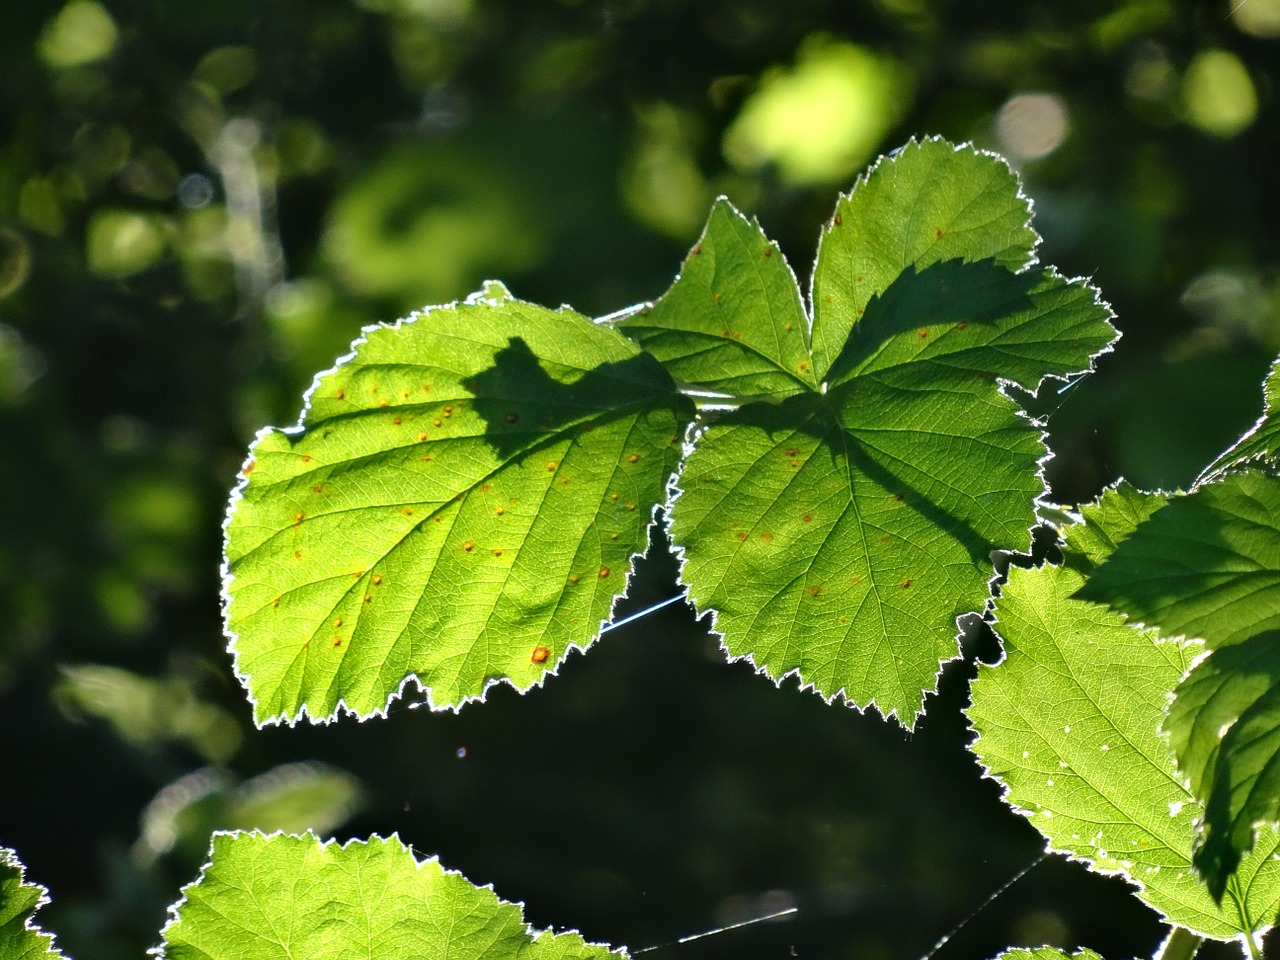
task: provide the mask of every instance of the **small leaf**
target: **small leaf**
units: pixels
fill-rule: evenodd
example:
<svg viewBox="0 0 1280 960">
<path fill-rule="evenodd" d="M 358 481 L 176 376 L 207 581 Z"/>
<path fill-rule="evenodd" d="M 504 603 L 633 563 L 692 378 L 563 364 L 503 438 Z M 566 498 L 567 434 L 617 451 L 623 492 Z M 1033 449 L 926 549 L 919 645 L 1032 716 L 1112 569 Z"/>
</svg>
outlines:
<svg viewBox="0 0 1280 960">
<path fill-rule="evenodd" d="M 913 724 L 943 662 L 957 654 L 956 618 L 985 607 L 994 549 L 1026 549 L 1043 483 L 1039 467 L 1046 454 L 1039 430 L 1000 389 L 1006 380 L 1033 391 L 1044 378 L 1082 372 L 1115 335 L 1092 287 L 1029 266 L 1036 238 L 1015 176 L 996 158 L 936 141 L 912 144 L 880 164 L 843 199 L 823 234 L 814 281 L 812 350 L 804 355 L 792 308 L 800 296 L 778 291 L 788 272 L 760 232 L 721 203 L 680 279 L 646 318 L 624 320 L 624 330 L 679 357 L 678 375 L 720 389 L 735 387 L 729 368 L 714 382 L 692 360 L 718 324 L 712 305 L 734 305 L 734 340 L 716 355 L 750 374 L 745 402 L 767 387 L 777 402 L 748 402 L 705 427 L 683 468 L 671 514 L 672 538 L 684 555 L 683 578 L 700 611 L 713 611 L 726 649 L 777 680 L 793 672 L 827 699 L 839 696 Z"/>
<path fill-rule="evenodd" d="M 1179 686 L 1164 726 L 1177 755 L 1180 771 L 1189 778 L 1193 792 L 1206 803 L 1203 831 L 1194 859 L 1214 897 L 1221 900 L 1229 877 L 1237 870 L 1242 854 L 1253 848 L 1255 826 L 1280 821 L 1280 631 L 1270 631 L 1215 651 L 1196 667 Z"/>
<path fill-rule="evenodd" d="M 64 956 L 53 945 L 53 937 L 43 932 L 31 922 L 34 912 L 49 901 L 43 886 L 24 882 L 24 868 L 13 851 L 0 847 L 0 956 L 8 960 L 39 960 Z"/>
<path fill-rule="evenodd" d="M 1061 533 L 1065 542 L 1064 551 L 1068 565 L 1087 575 L 1115 551 L 1116 546 L 1169 500 L 1166 494 L 1143 492 L 1122 480 L 1104 491 L 1096 501 L 1080 508 L 1080 522 L 1062 528 Z"/>
<path fill-rule="evenodd" d="M 457 707 L 502 680 L 525 691 L 561 663 L 570 648 L 590 645 L 625 586 L 634 555 L 644 551 L 655 507 L 664 501 L 693 409 L 660 366 L 615 331 L 565 309 L 553 311 L 515 300 L 496 284 L 461 304 L 427 311 L 397 325 L 370 328 L 338 366 L 316 379 L 300 427 L 260 433 L 232 503 L 226 531 L 226 615 L 238 672 L 248 687 L 258 722 L 333 717 L 341 706 L 363 717 L 382 711 L 408 678 L 416 678 L 434 707 Z"/>
<path fill-rule="evenodd" d="M 997 956 L 994 960 L 1103 960 L 1100 956 L 1093 951 L 1086 948 L 1072 954 L 1054 947 L 1043 946 L 1036 948 L 1011 948 L 1004 951 Z"/>
<path fill-rule="evenodd" d="M 1080 592 L 1080 598 L 1107 604 L 1137 621 L 1157 627 L 1167 636 L 1182 635 L 1203 639 L 1211 648 L 1238 642 L 1262 631 L 1280 628 L 1280 479 L 1256 473 L 1232 474 L 1173 500 L 1143 522 L 1093 574 Z"/>
<path fill-rule="evenodd" d="M 1122 875 L 1140 887 L 1138 896 L 1174 923 L 1206 936 L 1223 940 L 1269 928 L 1280 907 L 1280 834 L 1266 829 L 1228 886 L 1228 897 L 1220 906 L 1202 885 L 1191 864 L 1195 825 L 1204 809 L 1175 773 L 1174 759 L 1159 731 L 1169 696 L 1194 657 L 1194 649 L 1128 625 L 1123 618 L 1101 606 L 1072 598 L 1083 582 L 1080 573 L 1060 566 L 1031 570 L 1013 568 L 994 608 L 1007 657 L 997 666 L 980 665 L 968 714 L 978 737 L 972 746 L 989 775 L 1004 787 L 1006 801 L 1046 837 L 1052 850 L 1083 861 L 1095 872 Z"/>
<path fill-rule="evenodd" d="M 659 359 L 674 377 L 694 386 L 738 397 L 767 396 L 780 398 L 819 387 L 809 360 L 809 324 L 794 275 L 776 245 L 766 237 L 757 223 L 749 222 L 722 197 L 715 205 L 702 235 L 690 253 L 673 287 L 653 306 L 631 314 L 617 323 L 620 329 Z"/>
<path fill-rule="evenodd" d="M 1205 470 L 1198 482 L 1203 482 L 1217 478 L 1229 470 L 1253 464 L 1273 464 L 1280 456 L 1280 359 L 1276 359 L 1263 385 L 1264 409 L 1260 419 L 1230 448 Z"/>
<path fill-rule="evenodd" d="M 293 958 L 341 957 L 345 960 L 416 960 L 423 957 L 447 957 L 453 960 L 542 960 L 603 960 L 617 954 L 604 947 L 588 944 L 575 933 L 534 932 L 523 922 L 520 906 L 502 901 L 488 888 L 475 887 L 459 874 L 444 870 L 435 859 L 420 861 L 395 836 L 345 844 L 323 843 L 312 835 L 301 836 L 222 833 L 213 838 L 211 860 L 197 881 L 184 889 L 184 898 L 172 907 L 159 955 L 168 960 L 289 960 Z"/>
</svg>

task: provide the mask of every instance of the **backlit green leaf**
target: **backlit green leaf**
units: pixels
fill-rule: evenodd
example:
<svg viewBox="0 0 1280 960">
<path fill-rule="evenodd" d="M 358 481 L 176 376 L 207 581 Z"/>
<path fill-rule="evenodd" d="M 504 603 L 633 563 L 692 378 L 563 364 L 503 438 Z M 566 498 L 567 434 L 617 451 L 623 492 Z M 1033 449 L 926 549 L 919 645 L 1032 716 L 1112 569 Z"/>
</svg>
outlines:
<svg viewBox="0 0 1280 960">
<path fill-rule="evenodd" d="M 331 717 L 343 706 L 362 717 L 381 711 L 411 677 L 417 679 L 434 707 L 456 707 L 500 680 L 526 690 L 559 664 L 571 648 L 591 644 L 625 585 L 634 555 L 645 549 L 655 507 L 663 501 L 693 409 L 658 363 L 612 330 L 566 309 L 552 311 L 513 299 L 497 284 L 461 304 L 428 310 L 398 324 L 368 329 L 351 354 L 313 384 L 299 428 L 263 431 L 255 442 L 229 516 L 226 534 L 226 615 L 238 672 L 249 689 L 258 722 Z"/>
<path fill-rule="evenodd" d="M 490 888 L 476 888 L 459 874 L 444 870 L 435 859 L 420 861 L 395 837 L 339 845 L 304 836 L 223 833 L 213 838 L 211 860 L 197 881 L 184 889 L 184 898 L 172 908 L 173 917 L 164 930 L 160 956 L 169 960 L 294 960 L 298 958 L 342 957 L 346 960 L 599 960 L 619 955 L 585 941 L 575 933 L 534 932 L 524 923 L 519 905 L 501 901 Z"/>
<path fill-rule="evenodd" d="M 40 960 L 63 956 L 53 945 L 53 938 L 31 923 L 31 919 L 37 909 L 48 902 L 45 889 L 38 885 L 24 882 L 24 868 L 12 850 L 0 847 L 0 956 L 6 960 Z"/>
<path fill-rule="evenodd" d="M 1206 803 L 1202 835 L 1194 858 L 1214 897 L 1221 897 L 1243 854 L 1253 847 L 1255 825 L 1280 820 L 1280 631 L 1268 631 L 1237 644 L 1220 648 L 1195 667 L 1179 687 L 1165 723 L 1181 772 L 1190 779 L 1192 791 Z"/>
<path fill-rule="evenodd" d="M 1159 730 L 1170 693 L 1185 673 L 1197 650 L 1128 625 L 1122 617 L 1101 606 L 1073 598 L 1083 581 L 1080 573 L 1060 566 L 1031 570 L 1013 568 L 994 609 L 1007 656 L 998 666 L 980 666 L 968 714 L 979 736 L 972 747 L 989 774 L 1004 787 L 1006 800 L 1045 835 L 1052 850 L 1083 861 L 1096 872 L 1123 875 L 1140 887 L 1139 896 L 1172 922 L 1209 937 L 1227 939 L 1270 927 L 1280 907 L 1280 835 L 1266 829 L 1227 886 L 1227 896 L 1219 906 L 1191 867 L 1195 824 L 1205 811 L 1174 769 L 1174 759 Z"/>
<path fill-rule="evenodd" d="M 1065 541 L 1064 551 L 1067 565 L 1087 574 L 1113 553 L 1119 543 L 1167 502 L 1169 497 L 1162 493 L 1142 492 L 1123 480 L 1105 490 L 1098 500 L 1079 509 L 1080 521 L 1062 529 L 1061 533 Z"/>
<path fill-rule="evenodd" d="M 740 402 L 770 391 L 779 402 L 748 402 L 705 427 L 681 474 L 671 522 L 673 539 L 684 556 L 683 578 L 700 611 L 713 611 L 726 649 L 776 679 L 792 673 L 827 698 L 840 697 L 913 723 L 943 661 L 956 655 L 956 618 L 987 603 L 993 549 L 1025 550 L 1043 483 L 1039 467 L 1046 454 L 1038 429 L 1000 389 L 1007 381 L 1033 391 L 1044 378 L 1082 372 L 1115 335 L 1091 287 L 1030 266 L 1035 242 L 1026 201 L 1006 165 L 988 155 L 930 140 L 912 144 L 880 164 L 843 199 L 823 233 L 816 267 L 811 324 L 801 324 L 793 307 L 800 297 L 780 290 L 789 271 L 759 230 L 720 204 L 675 285 L 648 313 L 623 320 L 624 329 L 677 365 L 678 376 L 718 391 L 744 389 Z M 728 366 L 744 356 L 742 384 L 701 363 L 708 355 Z"/>
<path fill-rule="evenodd" d="M 1017 948 L 1004 951 L 994 960 L 1103 960 L 1100 956 L 1091 950 L 1083 949 L 1072 954 L 1054 947 L 1043 946 L 1036 948 Z"/>
<path fill-rule="evenodd" d="M 1263 385 L 1264 407 L 1262 415 L 1252 428 L 1243 435 L 1240 440 L 1224 453 L 1204 471 L 1201 480 L 1211 479 L 1230 469 L 1262 461 L 1275 461 L 1280 455 L 1280 375 L 1280 358 L 1273 365 Z"/>
<path fill-rule="evenodd" d="M 1091 576 L 1079 595 L 1084 599 L 1105 603 L 1136 621 L 1156 626 L 1165 634 L 1202 638 L 1211 647 L 1239 642 L 1261 631 L 1280 628 L 1280 479 L 1256 473 L 1233 474 L 1174 499 L 1139 526 Z"/>
</svg>

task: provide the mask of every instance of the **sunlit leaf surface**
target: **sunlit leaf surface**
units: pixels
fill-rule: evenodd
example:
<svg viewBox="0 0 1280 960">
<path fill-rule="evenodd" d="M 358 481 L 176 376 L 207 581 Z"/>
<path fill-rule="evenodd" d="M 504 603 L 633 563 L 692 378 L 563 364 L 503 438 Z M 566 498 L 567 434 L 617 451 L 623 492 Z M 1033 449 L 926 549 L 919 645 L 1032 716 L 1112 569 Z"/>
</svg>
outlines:
<svg viewBox="0 0 1280 960">
<path fill-rule="evenodd" d="M 490 888 L 477 888 L 459 874 L 444 870 L 435 859 L 420 861 L 395 837 L 337 845 L 306 835 L 219 834 L 214 836 L 211 860 L 196 883 L 184 888 L 184 898 L 172 908 L 173 918 L 164 931 L 160 956 L 169 960 L 293 960 L 297 958 L 341 957 L 350 960 L 595 960 L 619 956 L 605 947 L 588 944 L 575 933 L 533 932 L 523 920 L 520 906 L 500 900 Z"/>
<path fill-rule="evenodd" d="M 623 319 L 622 328 L 668 363 L 678 378 L 742 403 L 766 394 L 772 402 L 750 402 L 708 423 L 683 469 L 672 513 L 672 535 L 685 560 L 682 576 L 700 611 L 711 611 L 731 656 L 748 658 L 775 680 L 792 673 L 827 698 L 841 697 L 913 723 L 943 661 L 956 656 L 956 618 L 987 603 L 993 549 L 1026 549 L 1046 452 L 1038 430 L 1001 389 L 1004 381 L 1034 390 L 1044 377 L 1082 372 L 1115 335 L 1091 287 L 1031 265 L 1036 238 L 1016 179 L 1002 162 L 977 152 L 932 141 L 911 144 L 881 163 L 842 200 L 822 234 L 809 316 L 775 245 L 725 203 L 718 205 L 673 288 L 651 308 Z"/>
<path fill-rule="evenodd" d="M 518 301 L 494 284 L 465 303 L 431 310 L 399 324 L 369 329 L 350 355 L 315 382 L 299 429 L 263 431 L 254 445 L 228 519 L 226 539 L 227 621 L 238 672 L 248 687 L 258 722 L 332 717 L 341 705 L 363 717 L 382 710 L 408 678 L 416 678 L 435 707 L 456 707 L 501 680 L 527 690 L 561 662 L 570 648 L 591 644 L 625 586 L 634 555 L 645 549 L 655 507 L 664 500 L 692 408 L 659 364 L 617 333 L 566 309 L 553 311 Z"/>
<path fill-rule="evenodd" d="M 43 932 L 30 921 L 36 910 L 48 902 L 44 888 L 38 885 L 24 882 L 24 868 L 11 849 L 0 848 L 0 958 L 7 960 L 40 960 L 64 956 L 53 946 L 53 937 Z"/>
</svg>

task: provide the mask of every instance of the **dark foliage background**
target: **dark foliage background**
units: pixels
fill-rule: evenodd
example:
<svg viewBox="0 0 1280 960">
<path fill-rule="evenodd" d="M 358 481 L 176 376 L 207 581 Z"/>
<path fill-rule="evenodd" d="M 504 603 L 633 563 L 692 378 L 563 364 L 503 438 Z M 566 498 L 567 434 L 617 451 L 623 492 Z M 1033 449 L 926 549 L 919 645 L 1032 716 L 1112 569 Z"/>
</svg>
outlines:
<svg viewBox="0 0 1280 960">
<path fill-rule="evenodd" d="M 0 834 L 54 898 L 39 918 L 79 960 L 135 957 L 157 942 L 166 907 L 197 873 L 213 827 L 312 828 L 342 838 L 391 831 L 526 908 L 531 922 L 638 949 L 795 904 L 794 917 L 655 951 L 654 957 L 846 957 L 914 960 L 1041 852 L 1039 837 L 980 779 L 960 713 L 970 668 L 953 664 L 915 735 L 730 665 L 680 604 L 612 633 L 527 698 L 503 689 L 457 716 L 397 707 L 386 721 L 254 732 L 219 631 L 220 523 L 232 479 L 256 428 L 293 422 L 310 377 L 343 351 L 362 325 L 463 296 L 494 275 L 524 298 L 601 314 L 662 294 L 718 192 L 756 214 L 805 275 L 821 221 L 867 160 L 912 136 L 938 134 L 1006 152 L 1025 176 L 1049 263 L 1093 278 L 1116 309 L 1124 340 L 1082 384 L 1029 402 L 1051 429 L 1053 497 L 1075 504 L 1121 474 L 1143 486 L 1183 486 L 1258 413 L 1258 383 L 1280 344 L 1277 72 L 1280 0 L 991 3 L 978 0 L 546 0 L 224 0 L 210 4 L 156 0 L 23 0 L 0 13 L 0 821 Z M 989 905 L 942 950 L 944 960 L 989 957 L 1008 944 L 1091 946 L 1111 958 L 1150 954 L 1164 931 L 1121 882 L 1049 858 Z M 626 602 L 631 610 L 674 594 L 674 565 L 656 548 Z M 969 657 L 996 655 L 979 636 Z"/>
</svg>

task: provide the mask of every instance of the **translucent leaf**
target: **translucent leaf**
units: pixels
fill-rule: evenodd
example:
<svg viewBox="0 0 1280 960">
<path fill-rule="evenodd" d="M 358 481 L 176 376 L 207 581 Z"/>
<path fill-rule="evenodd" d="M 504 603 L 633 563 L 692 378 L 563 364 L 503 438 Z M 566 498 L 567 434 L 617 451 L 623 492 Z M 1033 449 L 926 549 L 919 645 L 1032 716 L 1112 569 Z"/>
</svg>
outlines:
<svg viewBox="0 0 1280 960">
<path fill-rule="evenodd" d="M 158 955 L 169 960 L 280 960 L 339 957 L 349 960 L 418 960 L 422 958 L 461 960 L 535 960 L 597 960 L 618 955 L 601 946 L 586 944 L 576 933 L 533 932 L 523 921 L 520 906 L 499 900 L 490 888 L 476 888 L 459 874 L 444 870 L 435 859 L 420 861 L 395 836 L 337 846 L 308 835 L 215 834 L 210 862 L 172 910 Z"/>
<path fill-rule="evenodd" d="M 1103 960 L 1100 956 L 1090 949 L 1083 949 L 1074 953 L 1069 953 L 1054 947 L 1043 946 L 1036 948 L 1012 948 L 1004 951 L 994 960 Z"/>
<path fill-rule="evenodd" d="M 31 919 L 37 909 L 48 902 L 45 889 L 38 885 L 24 882 L 24 868 L 12 850 L 0 847 L 0 956 L 8 960 L 36 960 L 63 956 L 53 945 L 53 938 L 31 923 Z"/>
<path fill-rule="evenodd" d="M 226 615 L 238 672 L 250 691 L 257 722 L 332 717 L 342 706 L 363 717 L 381 711 L 408 678 L 416 678 L 434 707 L 456 707 L 500 680 L 525 690 L 558 665 L 570 649 L 591 644 L 625 585 L 634 555 L 645 549 L 654 509 L 663 501 L 693 409 L 658 363 L 616 333 L 565 308 L 555 312 L 516 300 L 497 284 L 461 304 L 429 310 L 397 325 L 370 328 L 338 366 L 317 378 L 298 428 L 262 431 L 254 445 L 226 525 Z"/>
<path fill-rule="evenodd" d="M 1118 544 L 1167 502 L 1169 498 L 1166 494 L 1143 492 L 1122 480 L 1104 491 L 1096 502 L 1080 507 L 1080 521 L 1062 529 L 1068 564 L 1087 574 L 1114 552 Z"/>
<path fill-rule="evenodd" d="M 1158 627 L 1164 634 L 1202 638 L 1211 647 L 1235 643 L 1264 630 L 1280 628 L 1280 479 L 1256 473 L 1232 474 L 1169 502 L 1129 536 L 1089 579 L 1079 596 L 1109 605 L 1134 620 Z"/>
<path fill-rule="evenodd" d="M 1262 461 L 1275 461 L 1280 455 L 1280 421 L 1276 418 L 1280 409 L 1280 358 L 1273 365 L 1263 385 L 1264 409 L 1260 418 L 1250 430 L 1235 444 L 1206 469 L 1201 479 L 1206 480 L 1219 476 L 1227 470 Z"/>
<path fill-rule="evenodd" d="M 726 648 L 777 680 L 793 672 L 827 698 L 842 697 L 913 724 L 944 660 L 956 656 L 956 618 L 987 603 L 993 549 L 1026 549 L 1046 453 L 1039 431 L 1000 389 L 1004 381 L 1034 390 L 1044 377 L 1080 373 L 1115 335 L 1091 287 L 1030 266 L 1035 242 L 1026 201 L 1006 165 L 991 156 L 930 140 L 911 144 L 876 167 L 838 206 L 823 234 L 815 273 L 812 324 L 797 315 L 798 292 L 782 290 L 791 273 L 761 231 L 720 203 L 675 285 L 649 312 L 622 320 L 623 329 L 673 364 L 679 377 L 717 391 L 742 389 L 741 402 L 767 391 L 776 402 L 747 402 L 704 428 L 683 469 L 671 515 L 672 536 L 684 557 L 682 577 L 700 611 L 713 611 Z M 743 381 L 716 372 L 726 368 L 740 363 Z"/>
<path fill-rule="evenodd" d="M 1192 791 L 1206 803 L 1202 837 L 1194 859 L 1215 898 L 1222 898 L 1228 879 L 1239 866 L 1241 854 L 1253 848 L 1255 825 L 1280 820 L 1280 631 L 1270 631 L 1215 651 L 1195 668 L 1178 688 L 1165 724 L 1182 773 L 1190 779 Z"/>
<path fill-rule="evenodd" d="M 1171 922 L 1211 938 L 1226 939 L 1269 928 L 1280 907 L 1280 835 L 1266 830 L 1227 887 L 1228 896 L 1219 906 L 1191 868 L 1195 823 L 1204 810 L 1176 773 L 1173 757 L 1159 731 L 1169 695 L 1186 671 L 1196 650 L 1135 628 L 1104 607 L 1072 598 L 1083 582 L 1080 573 L 1060 566 L 1031 570 L 1013 568 L 994 609 L 1007 656 L 998 666 L 980 666 L 968 714 L 979 737 L 972 746 L 990 776 L 1003 785 L 1006 800 L 1046 837 L 1052 850 L 1083 861 L 1095 872 L 1122 875 L 1140 887 L 1139 896 Z"/>
</svg>

